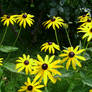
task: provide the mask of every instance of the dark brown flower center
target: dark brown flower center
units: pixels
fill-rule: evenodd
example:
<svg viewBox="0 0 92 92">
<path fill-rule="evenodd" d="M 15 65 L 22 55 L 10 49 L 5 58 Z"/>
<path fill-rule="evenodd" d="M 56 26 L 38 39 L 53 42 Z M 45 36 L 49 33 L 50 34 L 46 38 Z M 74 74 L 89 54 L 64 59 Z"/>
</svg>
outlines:
<svg viewBox="0 0 92 92">
<path fill-rule="evenodd" d="M 28 16 L 25 14 L 24 13 L 23 18 L 26 18 Z"/>
<path fill-rule="evenodd" d="M 48 65 L 44 63 L 42 66 L 42 69 L 45 70 L 48 68 Z"/>
<path fill-rule="evenodd" d="M 28 65 L 29 63 L 28 59 L 27 61 L 26 59 L 24 62 L 25 65 Z"/>
<path fill-rule="evenodd" d="M 54 18 L 50 20 L 53 21 L 51 22 L 55 21 L 55 18 Z"/>
<path fill-rule="evenodd" d="M 85 15 L 84 13 L 83 17 L 87 16 Z"/>
<path fill-rule="evenodd" d="M 30 91 L 33 89 L 33 86 L 30 85 L 26 88 Z"/>
<path fill-rule="evenodd" d="M 74 57 L 75 53 L 74 52 L 70 52 L 69 55 L 70 58 Z"/>
<path fill-rule="evenodd" d="M 90 29 L 91 34 L 92 33 L 92 29 Z"/>
<path fill-rule="evenodd" d="M 91 19 L 88 19 L 87 22 L 91 22 Z"/>
<path fill-rule="evenodd" d="M 8 18 L 10 18 L 9 14 L 7 17 Z"/>
<path fill-rule="evenodd" d="M 49 45 L 52 45 L 52 42 L 48 42 Z"/>
</svg>

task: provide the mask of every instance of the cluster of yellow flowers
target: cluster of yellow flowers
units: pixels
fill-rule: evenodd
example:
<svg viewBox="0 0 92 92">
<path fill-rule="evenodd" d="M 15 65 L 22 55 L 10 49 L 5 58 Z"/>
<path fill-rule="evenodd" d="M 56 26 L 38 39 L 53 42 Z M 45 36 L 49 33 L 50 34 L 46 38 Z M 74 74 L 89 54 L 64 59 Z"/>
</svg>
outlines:
<svg viewBox="0 0 92 92">
<path fill-rule="evenodd" d="M 61 64 L 66 62 L 66 69 L 68 70 L 70 66 L 71 62 L 74 70 L 76 70 L 76 65 L 80 66 L 78 67 L 82 67 L 82 66 L 79 60 L 83 60 L 84 61 L 86 60 L 85 57 L 81 56 L 80 54 L 86 50 L 84 49 L 80 49 L 79 51 L 79 46 L 76 46 L 75 48 L 71 46 L 66 49 L 65 48 L 59 56 L 61 59 L 54 60 L 55 56 L 56 55 L 49 56 L 51 55 L 46 55 L 44 59 L 38 54 L 36 59 L 31 58 L 30 55 L 27 55 L 23 54 L 23 57 L 19 57 L 16 61 L 16 69 L 20 72 L 25 69 L 25 72 L 28 76 L 28 74 L 32 75 L 36 75 L 35 76 L 32 82 L 31 81 L 29 77 L 27 78 L 27 82 L 23 83 L 25 84 L 25 86 L 21 86 L 21 89 L 17 91 L 22 92 L 24 91 L 29 92 L 40 92 L 42 91 L 38 89 L 41 88 L 47 85 L 48 79 L 48 78 L 54 83 L 56 83 L 56 79 L 55 76 L 57 75 L 61 76 L 63 74 L 56 69 L 60 68 L 64 68 L 63 67 Z M 9 26 L 9 24 L 15 25 L 13 24 L 15 23 L 19 23 L 19 26 L 22 26 L 22 24 L 25 29 L 27 24 L 31 27 L 32 23 L 33 25 L 34 20 L 32 19 L 34 16 L 30 14 L 24 13 L 20 14 L 22 15 L 10 15 L 12 16 L 5 15 L 2 17 L 1 17 L 3 24 Z M 81 20 L 78 22 L 83 22 L 83 24 L 77 29 L 80 29 L 81 30 L 77 32 L 83 32 L 86 34 L 82 37 L 84 38 L 88 36 L 88 41 L 90 41 L 92 37 L 92 25 L 91 27 L 92 22 L 91 18 L 88 13 L 84 16 L 84 15 L 79 17 L 78 19 Z M 51 26 L 55 31 L 57 27 L 58 29 L 63 26 L 66 27 L 68 27 L 69 26 L 65 24 L 63 19 L 60 17 L 56 17 L 54 16 L 53 18 L 49 20 L 44 22 L 43 24 L 48 30 Z M 59 44 L 55 44 L 54 42 L 47 42 L 41 45 L 41 51 L 49 51 L 49 54 L 55 54 L 55 49 L 61 52 Z M 2 57 L 0 60 L 0 65 L 3 65 L 1 64 L 2 62 Z M 40 85 L 41 82 L 45 83 L 43 84 L 45 85 Z"/>
<path fill-rule="evenodd" d="M 19 23 L 19 26 L 22 26 L 22 24 L 25 29 L 27 23 L 31 28 L 32 23 L 33 25 L 34 20 L 32 19 L 34 16 L 30 14 L 24 13 L 20 14 L 22 15 L 14 15 L 8 16 L 10 15 L 5 15 L 2 17 L 1 18 L 1 23 L 2 21 L 5 26 L 6 24 L 8 28 L 9 24 L 15 25 L 13 24 L 15 23 Z"/>
<path fill-rule="evenodd" d="M 88 13 L 84 15 L 79 17 L 80 21 L 78 22 L 83 22 L 83 25 L 82 23 L 78 29 L 79 29 L 78 33 L 79 32 L 85 33 L 82 38 L 84 39 L 84 38 L 88 37 L 87 41 L 90 41 L 92 38 L 92 25 L 91 27 L 92 23 L 92 20 L 90 16 L 89 17 L 89 13 Z"/>
</svg>

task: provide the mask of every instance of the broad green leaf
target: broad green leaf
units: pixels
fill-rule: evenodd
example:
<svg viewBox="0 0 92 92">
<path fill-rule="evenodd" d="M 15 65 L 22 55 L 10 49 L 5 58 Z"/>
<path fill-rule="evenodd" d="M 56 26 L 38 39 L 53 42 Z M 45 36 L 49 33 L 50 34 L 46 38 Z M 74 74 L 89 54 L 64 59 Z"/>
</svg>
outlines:
<svg viewBox="0 0 92 92">
<path fill-rule="evenodd" d="M 91 51 L 92 53 L 92 47 L 88 48 L 87 47 L 87 51 Z"/>
<path fill-rule="evenodd" d="M 15 64 L 11 63 L 5 63 L 3 66 L 3 67 L 12 72 L 23 74 L 26 74 L 23 72 L 17 72 L 17 70 L 15 68 Z"/>
<path fill-rule="evenodd" d="M 0 51 L 3 52 L 7 53 L 10 52 L 17 51 L 19 49 L 17 47 L 9 46 L 0 46 Z"/>
</svg>

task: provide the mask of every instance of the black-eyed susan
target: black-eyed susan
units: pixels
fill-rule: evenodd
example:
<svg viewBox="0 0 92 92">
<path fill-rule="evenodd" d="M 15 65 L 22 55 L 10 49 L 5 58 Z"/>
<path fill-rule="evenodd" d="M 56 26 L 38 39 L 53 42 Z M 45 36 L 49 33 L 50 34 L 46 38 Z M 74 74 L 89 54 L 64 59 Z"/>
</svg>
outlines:
<svg viewBox="0 0 92 92">
<path fill-rule="evenodd" d="M 78 17 L 79 21 L 77 22 L 86 22 L 91 19 L 90 14 L 91 13 L 87 13 L 83 15 Z"/>
<path fill-rule="evenodd" d="M 90 41 L 92 38 L 92 26 L 90 25 L 86 25 L 88 26 L 84 26 L 77 28 L 81 31 L 77 31 L 80 32 L 84 33 L 83 37 L 81 38 L 83 39 L 88 37 L 87 41 Z"/>
<path fill-rule="evenodd" d="M 92 89 L 90 89 L 89 92 L 92 92 Z"/>
<path fill-rule="evenodd" d="M 3 60 L 2 62 L 3 58 L 0 58 L 0 65 L 1 67 Z"/>
<path fill-rule="evenodd" d="M 56 78 L 53 77 L 56 75 L 62 76 L 61 75 L 61 73 L 56 69 L 61 68 L 62 68 L 64 67 L 58 64 L 62 61 L 60 60 L 54 60 L 53 62 L 53 60 L 55 56 L 54 55 L 49 58 L 48 54 L 47 56 L 46 54 L 44 61 L 40 55 L 37 55 L 37 59 L 39 59 L 35 61 L 37 65 L 36 65 L 34 69 L 33 74 L 37 74 L 36 75 L 34 79 L 34 81 L 38 81 L 36 80 L 41 79 L 39 81 L 41 82 L 43 80 L 45 86 L 46 86 L 48 79 L 49 78 L 54 84 L 56 82 Z"/>
<path fill-rule="evenodd" d="M 40 85 L 40 83 L 38 82 L 34 82 L 34 80 L 31 82 L 30 78 L 28 76 L 27 80 L 28 81 L 24 83 L 25 85 L 20 87 L 22 88 L 17 91 L 20 92 L 43 92 L 39 89 L 45 86 L 44 85 Z"/>
<path fill-rule="evenodd" d="M 48 42 L 44 43 L 41 47 L 41 51 L 43 51 L 44 49 L 45 53 L 48 49 L 50 55 L 52 52 L 54 54 L 55 53 L 55 49 L 58 49 L 56 50 L 60 51 L 60 49 L 59 45 L 58 45 L 53 42 Z"/>
<path fill-rule="evenodd" d="M 71 63 L 72 61 L 72 66 L 74 70 L 76 69 L 76 65 L 79 65 L 77 66 L 82 67 L 81 63 L 77 60 L 79 59 L 80 60 L 84 60 L 85 61 L 86 60 L 85 57 L 78 55 L 84 51 L 86 50 L 84 49 L 78 50 L 79 46 L 76 46 L 75 50 L 73 47 L 68 47 L 68 49 L 66 50 L 62 50 L 65 52 L 62 54 L 60 54 L 60 57 L 65 57 L 63 58 L 61 63 L 65 63 L 63 62 L 67 61 L 66 66 L 67 71 L 68 70 Z"/>
<path fill-rule="evenodd" d="M 61 17 L 57 17 L 53 16 L 53 18 L 44 22 L 43 21 L 43 26 L 46 26 L 46 29 L 48 29 L 52 26 L 53 29 L 56 30 L 56 26 L 59 30 L 60 26 L 61 28 L 64 23 L 64 21 Z"/>
<path fill-rule="evenodd" d="M 88 19 L 87 21 L 82 24 L 81 24 L 79 28 L 84 27 L 88 27 L 92 25 L 92 19 Z"/>
<path fill-rule="evenodd" d="M 27 55 L 23 54 L 23 57 L 19 57 L 17 61 L 16 59 L 17 64 L 16 65 L 16 69 L 18 69 L 18 72 L 22 71 L 24 68 L 27 75 L 29 72 L 31 74 L 33 69 L 34 61 L 31 57 L 30 59 L 30 55 Z"/>
<path fill-rule="evenodd" d="M 24 13 L 20 14 L 22 15 L 16 15 L 17 24 L 18 22 L 20 27 L 21 26 L 23 25 L 24 29 L 26 26 L 27 23 L 31 28 L 32 23 L 33 25 L 34 20 L 32 19 L 34 16 L 30 14 Z"/>
<path fill-rule="evenodd" d="M 12 16 L 8 15 L 3 15 L 3 17 L 1 17 L 1 23 L 2 21 L 4 26 L 5 24 L 8 28 L 9 24 L 15 25 L 14 24 L 16 21 L 14 17 L 16 15 L 10 15 Z"/>
</svg>

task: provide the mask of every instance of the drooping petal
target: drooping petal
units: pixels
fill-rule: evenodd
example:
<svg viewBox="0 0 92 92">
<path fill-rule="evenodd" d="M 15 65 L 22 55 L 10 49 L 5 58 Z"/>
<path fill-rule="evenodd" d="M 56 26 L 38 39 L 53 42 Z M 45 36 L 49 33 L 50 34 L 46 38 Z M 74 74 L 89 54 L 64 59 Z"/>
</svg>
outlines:
<svg viewBox="0 0 92 92">
<path fill-rule="evenodd" d="M 71 61 L 71 59 L 69 59 L 66 64 L 66 68 L 68 71 Z"/>
</svg>

